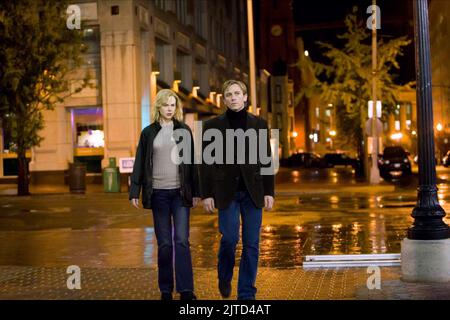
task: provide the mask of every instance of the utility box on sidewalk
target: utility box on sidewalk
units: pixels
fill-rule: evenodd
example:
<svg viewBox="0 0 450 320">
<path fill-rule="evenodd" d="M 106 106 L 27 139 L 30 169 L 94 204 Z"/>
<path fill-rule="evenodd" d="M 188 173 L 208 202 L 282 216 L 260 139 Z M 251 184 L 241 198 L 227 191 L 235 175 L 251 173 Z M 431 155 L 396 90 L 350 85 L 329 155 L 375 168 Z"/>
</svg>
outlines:
<svg viewBox="0 0 450 320">
<path fill-rule="evenodd" d="M 120 192 L 120 176 L 119 169 L 116 165 L 116 158 L 112 157 L 109 158 L 109 163 L 108 167 L 104 168 L 103 171 L 103 180 L 104 192 Z"/>
<path fill-rule="evenodd" d="M 128 158 L 119 158 L 119 167 L 120 173 L 126 175 L 127 185 L 127 192 L 131 191 L 130 190 L 130 185 L 131 183 L 130 178 L 133 171 L 134 163 L 135 158 L 131 157 L 126 157 Z"/>
</svg>

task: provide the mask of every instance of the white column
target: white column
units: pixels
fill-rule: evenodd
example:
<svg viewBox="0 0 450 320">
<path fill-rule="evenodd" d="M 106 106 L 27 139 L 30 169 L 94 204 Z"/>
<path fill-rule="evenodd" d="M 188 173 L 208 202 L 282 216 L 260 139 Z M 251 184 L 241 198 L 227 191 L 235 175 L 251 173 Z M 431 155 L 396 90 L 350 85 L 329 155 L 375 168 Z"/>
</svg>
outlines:
<svg viewBox="0 0 450 320">
<path fill-rule="evenodd" d="M 142 87 L 146 82 L 142 83 L 141 70 L 146 66 L 138 64 L 142 60 L 140 45 L 140 29 L 136 21 L 134 1 L 120 1 L 120 14 L 111 16 L 108 2 L 99 2 L 99 12 L 105 13 L 99 17 L 101 28 L 101 45 L 102 79 L 103 122 L 105 139 L 104 156 L 102 167 L 108 166 L 108 157 L 127 157 L 134 156 L 142 128 L 142 111 L 141 107 L 142 99 Z"/>
</svg>

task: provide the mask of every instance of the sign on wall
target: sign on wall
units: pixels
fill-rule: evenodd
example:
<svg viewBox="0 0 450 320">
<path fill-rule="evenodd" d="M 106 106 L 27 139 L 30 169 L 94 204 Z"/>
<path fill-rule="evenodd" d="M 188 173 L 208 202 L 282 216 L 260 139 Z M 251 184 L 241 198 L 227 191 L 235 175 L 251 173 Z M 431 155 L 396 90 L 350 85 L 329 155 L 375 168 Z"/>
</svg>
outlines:
<svg viewBox="0 0 450 320">
<path fill-rule="evenodd" d="M 119 169 L 120 173 L 132 173 L 135 159 L 134 157 L 130 157 L 128 158 L 119 158 Z"/>
</svg>

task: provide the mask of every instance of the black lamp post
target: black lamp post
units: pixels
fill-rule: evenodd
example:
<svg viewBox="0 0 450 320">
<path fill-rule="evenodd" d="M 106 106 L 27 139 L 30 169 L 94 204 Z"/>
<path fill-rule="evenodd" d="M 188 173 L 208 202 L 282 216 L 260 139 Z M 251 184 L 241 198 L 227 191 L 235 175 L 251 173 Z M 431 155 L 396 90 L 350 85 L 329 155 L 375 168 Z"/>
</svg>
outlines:
<svg viewBox="0 0 450 320">
<path fill-rule="evenodd" d="M 431 240 L 446 239 L 450 237 L 450 227 L 444 223 L 443 218 L 446 213 L 440 205 L 437 196 L 435 159 L 432 94 L 429 27 L 428 14 L 428 0 L 414 0 L 415 40 L 416 61 L 417 103 L 418 145 L 419 184 L 418 191 L 418 200 L 416 206 L 413 210 L 412 215 L 414 219 L 414 223 L 408 230 L 408 239 L 417 240 Z"/>
</svg>

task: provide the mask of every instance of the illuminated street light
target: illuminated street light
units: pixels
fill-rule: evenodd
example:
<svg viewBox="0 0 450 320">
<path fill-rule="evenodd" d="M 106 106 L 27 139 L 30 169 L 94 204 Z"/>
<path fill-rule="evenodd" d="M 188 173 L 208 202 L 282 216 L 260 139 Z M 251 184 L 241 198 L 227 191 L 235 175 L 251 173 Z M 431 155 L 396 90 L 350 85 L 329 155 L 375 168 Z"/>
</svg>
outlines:
<svg viewBox="0 0 450 320">
<path fill-rule="evenodd" d="M 174 80 L 173 83 L 173 85 L 172 89 L 176 92 L 180 91 L 179 90 L 179 85 L 181 82 L 181 80 Z"/>
<path fill-rule="evenodd" d="M 210 91 L 209 98 L 210 102 L 213 103 L 214 101 L 214 95 L 217 93 L 213 91 L 211 93 Z"/>
<path fill-rule="evenodd" d="M 151 108 L 150 113 L 152 113 L 156 111 L 154 106 L 154 102 L 156 98 L 157 90 L 157 76 L 161 73 L 158 71 L 153 71 L 151 72 L 150 89 L 150 94 Z"/>
<path fill-rule="evenodd" d="M 217 94 L 216 97 L 216 104 L 220 109 L 221 105 L 221 100 L 222 94 Z"/>
<path fill-rule="evenodd" d="M 410 133 L 415 136 L 416 134 L 417 136 L 417 132 L 414 130 Z"/>
<path fill-rule="evenodd" d="M 398 141 L 402 139 L 403 138 L 403 134 L 400 132 L 396 133 L 395 133 L 390 136 L 391 140 L 395 140 Z"/>
<path fill-rule="evenodd" d="M 309 56 L 309 54 L 308 50 L 305 50 L 304 53 L 305 56 Z"/>
<path fill-rule="evenodd" d="M 441 123 L 438 123 L 436 127 L 437 131 L 442 131 L 443 129 L 443 127 Z"/>
<path fill-rule="evenodd" d="M 292 133 L 292 137 L 296 138 L 298 135 L 299 134 L 295 131 L 293 132 Z"/>
<path fill-rule="evenodd" d="M 381 101 L 378 100 L 376 104 L 376 114 L 377 118 L 381 118 L 382 114 L 382 106 Z M 368 116 L 371 120 L 373 116 L 373 101 L 371 100 L 369 100 L 368 105 Z"/>
<path fill-rule="evenodd" d="M 337 134 L 335 130 L 331 130 L 329 133 L 329 135 L 333 137 L 337 135 L 335 134 Z"/>
<path fill-rule="evenodd" d="M 192 90 L 192 94 L 194 97 L 198 97 L 198 90 L 201 88 L 198 86 L 193 86 Z"/>
<path fill-rule="evenodd" d="M 319 140 L 318 135 L 319 134 L 315 133 L 313 135 L 313 141 L 316 143 L 318 143 Z"/>
</svg>

